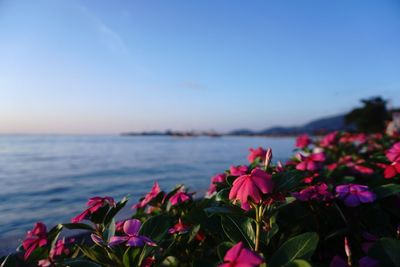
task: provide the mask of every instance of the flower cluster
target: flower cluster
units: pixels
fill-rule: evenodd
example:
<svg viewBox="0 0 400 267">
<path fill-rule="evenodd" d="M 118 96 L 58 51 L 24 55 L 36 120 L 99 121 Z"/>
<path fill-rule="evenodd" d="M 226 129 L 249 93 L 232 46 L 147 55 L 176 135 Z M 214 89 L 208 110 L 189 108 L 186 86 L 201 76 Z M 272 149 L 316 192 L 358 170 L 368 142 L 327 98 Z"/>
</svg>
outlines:
<svg viewBox="0 0 400 267">
<path fill-rule="evenodd" d="M 103 266 L 112 267 L 138 266 L 142 267 L 159 266 L 218 266 L 222 267 L 289 266 L 329 266 L 333 267 L 358 266 L 364 267 L 399 266 L 400 244 L 399 208 L 400 204 L 400 136 L 343 132 L 333 132 L 321 137 L 299 136 L 295 143 L 294 155 L 283 164 L 279 161 L 272 161 L 272 149 L 259 147 L 250 151 L 247 164 L 233 165 L 212 177 L 206 197 L 200 198 L 181 184 L 169 191 L 163 191 L 156 181 L 151 189 L 133 205 L 132 214 L 121 213 L 128 201 L 127 197 L 118 202 L 109 196 L 89 198 L 84 210 L 73 218 L 71 223 L 59 224 L 48 230 L 40 221 L 29 231 L 17 252 L 3 259 L 2 266 L 39 266 L 44 267 L 67 266 Z M 79 235 L 72 239 L 66 238 L 68 230 L 79 231 Z"/>
</svg>

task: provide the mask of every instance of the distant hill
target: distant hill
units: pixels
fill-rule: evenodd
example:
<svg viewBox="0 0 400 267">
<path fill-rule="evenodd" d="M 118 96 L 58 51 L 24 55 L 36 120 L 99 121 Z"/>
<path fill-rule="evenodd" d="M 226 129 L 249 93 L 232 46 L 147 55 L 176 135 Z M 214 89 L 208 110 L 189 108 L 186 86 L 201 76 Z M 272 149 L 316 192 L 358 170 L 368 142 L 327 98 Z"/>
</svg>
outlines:
<svg viewBox="0 0 400 267">
<path fill-rule="evenodd" d="M 232 131 L 228 134 L 235 135 L 295 135 L 304 133 L 313 134 L 319 134 L 337 130 L 348 130 L 354 128 L 345 125 L 344 115 L 337 115 L 334 116 L 318 119 L 301 126 L 287 126 L 289 127 L 282 126 L 278 126 L 272 127 L 259 131 L 255 131 L 247 129 L 241 129 Z"/>
</svg>

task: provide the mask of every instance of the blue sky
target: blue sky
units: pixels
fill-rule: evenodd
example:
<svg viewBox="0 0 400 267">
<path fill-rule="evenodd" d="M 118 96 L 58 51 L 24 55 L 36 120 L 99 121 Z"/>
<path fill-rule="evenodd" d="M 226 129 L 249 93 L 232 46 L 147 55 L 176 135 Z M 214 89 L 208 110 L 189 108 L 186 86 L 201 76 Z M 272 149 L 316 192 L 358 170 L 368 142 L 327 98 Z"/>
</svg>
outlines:
<svg viewBox="0 0 400 267">
<path fill-rule="evenodd" d="M 400 106 L 400 2 L 395 0 L 279 1 L 182 1 L 79 1 L 75 0 L 45 1 L 2 0 L 0 6 L 0 133 L 115 133 L 132 130 L 174 129 L 183 130 L 191 129 L 224 131 L 237 128 L 260 129 L 276 125 L 302 124 L 312 119 L 345 112 L 357 105 L 360 98 L 381 95 L 391 100 L 391 106 Z"/>
</svg>

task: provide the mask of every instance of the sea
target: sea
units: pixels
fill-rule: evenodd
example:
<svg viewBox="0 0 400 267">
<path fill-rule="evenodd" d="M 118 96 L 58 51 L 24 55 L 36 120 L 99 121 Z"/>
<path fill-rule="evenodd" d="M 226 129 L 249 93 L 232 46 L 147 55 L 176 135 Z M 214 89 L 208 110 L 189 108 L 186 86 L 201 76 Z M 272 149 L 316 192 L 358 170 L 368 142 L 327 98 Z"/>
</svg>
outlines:
<svg viewBox="0 0 400 267">
<path fill-rule="evenodd" d="M 129 196 L 128 208 L 136 203 L 140 197 L 150 190 L 154 181 L 158 181 L 162 190 L 167 191 L 172 189 L 178 184 L 183 184 L 196 193 L 195 197 L 200 197 L 204 195 L 209 185 L 212 176 L 227 169 L 232 165 L 246 164 L 250 147 L 269 147 L 273 149 L 274 161 L 284 161 L 292 155 L 295 141 L 292 137 L 236 137 L 232 136 L 214 137 L 133 136 L 109 135 L 0 135 L 0 256 L 12 252 L 35 222 L 41 221 L 50 227 L 62 222 L 69 222 L 71 218 L 82 211 L 88 198 L 95 196 L 110 196 L 118 200 L 125 196 Z"/>
</svg>

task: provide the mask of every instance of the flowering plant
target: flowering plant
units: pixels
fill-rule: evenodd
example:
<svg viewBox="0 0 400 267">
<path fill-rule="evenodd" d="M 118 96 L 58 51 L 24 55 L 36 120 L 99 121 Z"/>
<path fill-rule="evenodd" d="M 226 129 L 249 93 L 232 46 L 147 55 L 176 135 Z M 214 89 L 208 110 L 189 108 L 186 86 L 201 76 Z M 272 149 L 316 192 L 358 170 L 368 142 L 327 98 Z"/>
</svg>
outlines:
<svg viewBox="0 0 400 267">
<path fill-rule="evenodd" d="M 196 196 L 181 184 L 169 192 L 164 192 L 158 183 L 132 207 L 132 214 L 121 221 L 116 222 L 116 216 L 128 203 L 127 197 L 118 202 L 108 196 L 90 198 L 84 211 L 72 218 L 71 223 L 59 224 L 49 230 L 43 223 L 36 223 L 16 252 L 4 258 L 1 266 L 122 266 L 266 266 L 270 267 L 287 266 L 362 266 L 400 266 L 400 183 L 400 141 L 398 137 L 374 134 L 335 132 L 319 138 L 301 135 L 296 143 L 295 155 L 285 163 L 272 163 L 272 150 L 262 148 L 250 149 L 249 165 L 232 166 L 212 178 L 206 197 Z M 65 237 L 70 229 L 79 229 L 84 233 L 71 240 Z"/>
</svg>

